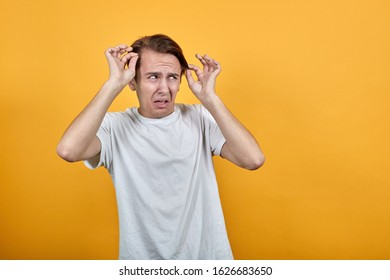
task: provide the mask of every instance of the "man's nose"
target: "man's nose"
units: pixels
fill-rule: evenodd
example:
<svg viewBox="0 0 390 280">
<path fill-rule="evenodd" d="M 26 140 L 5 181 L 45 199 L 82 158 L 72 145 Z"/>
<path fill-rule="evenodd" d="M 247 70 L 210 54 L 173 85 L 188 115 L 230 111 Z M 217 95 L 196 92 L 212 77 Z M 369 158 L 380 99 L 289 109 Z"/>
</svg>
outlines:
<svg viewBox="0 0 390 280">
<path fill-rule="evenodd" d="M 159 89 L 159 93 L 168 93 L 169 91 L 168 83 L 166 79 L 162 79 L 160 80 Z"/>
</svg>

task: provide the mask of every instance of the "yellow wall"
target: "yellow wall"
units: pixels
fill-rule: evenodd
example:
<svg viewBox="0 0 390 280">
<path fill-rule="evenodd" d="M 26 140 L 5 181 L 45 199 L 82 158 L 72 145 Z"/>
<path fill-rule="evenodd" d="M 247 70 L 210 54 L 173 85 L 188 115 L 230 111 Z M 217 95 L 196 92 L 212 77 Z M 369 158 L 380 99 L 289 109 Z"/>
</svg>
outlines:
<svg viewBox="0 0 390 280">
<path fill-rule="evenodd" d="M 390 113 L 390 2 L 386 0 L 312 0 L 174 1 L 104 1 L 0 0 L 0 97 L 0 166 L 0 259 L 113 259 L 117 258 L 118 226 L 114 193 L 109 176 L 104 169 L 89 171 L 82 163 L 68 164 L 56 156 L 55 147 L 67 125 L 95 94 L 108 75 L 104 52 L 106 48 L 119 43 L 130 43 L 139 36 L 165 32 L 179 42 L 191 63 L 196 63 L 195 52 L 207 53 L 219 60 L 223 68 L 216 87 L 226 104 L 259 140 L 267 158 L 265 166 L 256 172 L 242 170 L 221 159 L 215 160 L 228 230 L 236 259 L 390 259 Z M 127 88 L 110 109 L 120 110 L 137 104 L 135 96 Z M 184 83 L 177 102 L 196 102 Z"/>
</svg>

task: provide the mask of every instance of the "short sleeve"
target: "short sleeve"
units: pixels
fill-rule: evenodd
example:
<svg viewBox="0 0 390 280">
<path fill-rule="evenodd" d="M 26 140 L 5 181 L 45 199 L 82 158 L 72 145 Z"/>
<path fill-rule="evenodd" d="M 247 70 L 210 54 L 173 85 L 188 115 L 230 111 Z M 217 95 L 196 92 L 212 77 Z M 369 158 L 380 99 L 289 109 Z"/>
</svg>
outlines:
<svg viewBox="0 0 390 280">
<path fill-rule="evenodd" d="M 204 131 L 209 133 L 210 144 L 210 148 L 213 155 L 215 155 L 220 156 L 222 148 L 226 141 L 222 133 L 215 120 L 212 116 L 208 111 L 207 109 L 202 106 L 202 114 L 204 119 L 205 125 L 206 130 Z"/>
<path fill-rule="evenodd" d="M 111 124 L 110 113 L 107 113 L 96 135 L 101 143 L 101 150 L 99 154 L 92 158 L 84 160 L 84 165 L 90 169 L 95 169 L 99 167 L 103 166 L 109 169 L 111 165 L 112 155 L 112 149 L 111 142 L 112 144 Z"/>
</svg>

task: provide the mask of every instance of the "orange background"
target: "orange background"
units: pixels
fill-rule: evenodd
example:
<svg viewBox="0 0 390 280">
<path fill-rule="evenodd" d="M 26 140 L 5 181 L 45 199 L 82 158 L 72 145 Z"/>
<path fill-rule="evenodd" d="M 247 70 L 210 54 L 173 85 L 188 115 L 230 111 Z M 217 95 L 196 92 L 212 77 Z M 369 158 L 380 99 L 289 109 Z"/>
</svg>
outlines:
<svg viewBox="0 0 390 280">
<path fill-rule="evenodd" d="M 195 53 L 207 53 L 221 62 L 223 69 L 218 81 L 217 90 L 233 113 L 247 126 L 260 142 L 268 160 L 260 170 L 253 172 L 240 169 L 217 157 L 215 162 L 230 240 L 236 259 L 390 259 L 390 113 L 390 2 L 386 0 L 350 0 L 200 1 L 130 1 L 120 2 L 98 1 L 0 0 L 0 95 L 1 99 L 0 118 L 0 259 L 116 259 L 118 250 L 118 224 L 115 197 L 110 177 L 104 169 L 89 171 L 82 163 L 68 164 L 56 155 L 55 148 L 66 127 L 95 94 L 108 76 L 108 69 L 104 55 L 105 48 L 121 43 L 131 43 L 140 36 L 161 33 L 169 34 L 181 45 L 190 63 L 196 63 Z M 109 109 L 114 111 L 137 105 L 135 95 L 127 88 Z M 198 102 L 183 83 L 177 102 Z"/>
</svg>

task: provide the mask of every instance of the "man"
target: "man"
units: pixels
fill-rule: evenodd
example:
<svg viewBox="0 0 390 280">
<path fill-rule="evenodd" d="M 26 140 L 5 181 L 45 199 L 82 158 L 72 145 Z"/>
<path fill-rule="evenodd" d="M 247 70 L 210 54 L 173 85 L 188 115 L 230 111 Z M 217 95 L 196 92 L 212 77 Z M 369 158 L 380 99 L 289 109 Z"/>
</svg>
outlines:
<svg viewBox="0 0 390 280">
<path fill-rule="evenodd" d="M 208 56 L 196 55 L 203 67 L 188 65 L 178 44 L 166 35 L 145 36 L 134 42 L 131 47 L 123 45 L 107 49 L 106 54 L 110 71 L 109 78 L 92 100 L 67 129 L 57 148 L 59 156 L 70 162 L 83 160 L 89 168 L 106 167 L 112 177 L 116 192 L 120 229 L 120 259 L 233 259 L 226 231 L 212 160 L 212 155 L 220 155 L 242 168 L 257 169 L 264 163 L 264 157 L 255 139 L 227 109 L 215 91 L 215 81 L 221 70 L 220 64 Z M 123 112 L 106 113 L 110 105 L 126 85 L 136 92 L 139 102 L 139 107 L 130 108 Z M 189 86 L 201 103 L 197 105 L 174 104 L 184 72 Z M 192 71 L 197 76 L 196 81 L 192 75 Z"/>
</svg>

